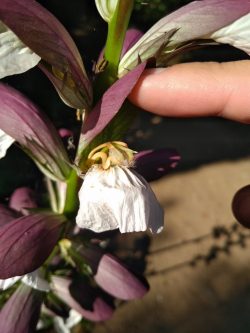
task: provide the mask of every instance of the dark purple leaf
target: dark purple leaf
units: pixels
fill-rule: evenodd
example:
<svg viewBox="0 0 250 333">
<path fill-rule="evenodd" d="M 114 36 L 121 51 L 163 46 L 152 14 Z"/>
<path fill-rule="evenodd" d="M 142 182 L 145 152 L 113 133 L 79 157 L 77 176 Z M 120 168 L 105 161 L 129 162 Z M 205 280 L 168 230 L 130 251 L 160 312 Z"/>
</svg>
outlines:
<svg viewBox="0 0 250 333">
<path fill-rule="evenodd" d="M 59 215 L 45 214 L 35 214 L 16 219 L 0 228 L 0 279 L 6 279 L 15 276 L 21 276 L 27 273 L 31 272 L 40 267 L 50 254 L 56 244 L 60 234 L 63 222 L 65 222 L 65 218 Z"/>
<path fill-rule="evenodd" d="M 39 111 L 35 105 L 20 93 L 14 89 L 4 84 L 0 84 L 0 98 L 1 102 L 0 123 L 0 129 L 13 138 L 33 157 L 40 168 L 51 177 L 57 179 L 64 180 L 69 176 L 70 170 L 70 163 L 60 138 L 55 128 L 46 115 Z"/>
<path fill-rule="evenodd" d="M 35 191 L 34 192 L 31 188 L 25 187 L 20 187 L 22 188 L 17 188 L 12 194 L 10 198 L 9 205 L 10 208 L 25 215 L 28 214 L 29 210 L 30 209 L 39 207 L 37 205 L 37 199 Z"/>
<path fill-rule="evenodd" d="M 164 44 L 166 44 L 166 36 L 170 31 L 174 31 L 167 45 L 169 51 L 174 51 L 177 46 L 192 40 L 203 38 L 209 38 L 210 34 L 225 26 L 226 26 L 250 12 L 250 4 L 249 0 L 204 0 L 192 2 L 159 20 L 154 26 L 150 28 L 138 42 L 125 54 L 120 63 L 119 68 L 119 76 L 123 76 L 127 71 L 133 69 L 138 63 L 138 54 L 140 61 L 144 61 L 154 56 L 159 57 L 161 56 L 164 50 Z M 162 39 L 161 45 L 163 46 L 161 52 L 159 52 L 159 43 Z M 156 39 L 158 41 L 155 46 Z"/>
<path fill-rule="evenodd" d="M 7 208 L 5 205 L 1 204 L 0 205 L 0 227 L 1 227 L 15 219 L 19 217 L 19 214 L 16 212 L 12 210 Z"/>
<path fill-rule="evenodd" d="M 90 266 L 93 272 L 95 280 L 101 288 L 111 295 L 117 298 L 124 300 L 130 300 L 140 298 L 144 296 L 147 292 L 149 288 L 147 281 L 142 277 L 140 277 L 136 274 L 131 271 L 119 260 L 115 257 L 110 254 L 104 253 L 99 248 L 95 247 L 90 248 L 84 248 L 81 253 L 86 261 Z"/>
<path fill-rule="evenodd" d="M 53 289 L 56 295 L 60 298 L 68 305 L 73 309 L 77 311 L 85 318 L 89 320 L 97 322 L 107 320 L 112 316 L 113 312 L 113 308 L 101 297 L 95 292 L 95 289 L 91 288 L 85 281 L 79 282 L 75 285 L 71 280 L 56 276 L 52 276 Z"/>
<path fill-rule="evenodd" d="M 123 77 L 114 83 L 104 94 L 101 99 L 94 108 L 89 115 L 86 120 L 83 124 L 81 132 L 80 145 L 80 152 L 102 131 L 113 118 L 117 114 L 125 100 L 132 90 L 142 73 L 145 68 L 146 63 L 142 63 L 133 70 Z"/>
<path fill-rule="evenodd" d="M 59 21 L 47 10 L 36 1 L 32 0 L 0 0 L 0 19 L 31 49 L 43 59 L 41 67 L 48 71 L 54 77 L 53 83 L 66 103 L 75 108 L 89 108 L 92 101 L 92 97 L 91 86 L 84 69 L 81 57 L 77 48 L 71 37 Z M 64 90 L 68 91 L 65 97 Z"/>
<path fill-rule="evenodd" d="M 240 223 L 245 227 L 249 229 L 250 229 L 250 185 L 247 185 L 236 192 L 232 202 L 232 209 L 235 217 L 238 221 Z"/>
<path fill-rule="evenodd" d="M 0 313 L 0 327 L 2 333 L 34 333 L 36 328 L 39 317 L 41 305 L 43 298 L 43 293 L 33 289 L 23 284 L 18 287 L 18 288 L 3 307 Z"/>
<path fill-rule="evenodd" d="M 152 181 L 158 179 L 163 176 L 167 174 L 171 169 L 175 168 L 180 160 L 180 156 L 175 149 L 171 149 L 163 148 L 164 149 L 152 150 L 142 151 L 135 155 L 135 164 L 134 169 L 140 174 L 148 181 Z"/>
</svg>

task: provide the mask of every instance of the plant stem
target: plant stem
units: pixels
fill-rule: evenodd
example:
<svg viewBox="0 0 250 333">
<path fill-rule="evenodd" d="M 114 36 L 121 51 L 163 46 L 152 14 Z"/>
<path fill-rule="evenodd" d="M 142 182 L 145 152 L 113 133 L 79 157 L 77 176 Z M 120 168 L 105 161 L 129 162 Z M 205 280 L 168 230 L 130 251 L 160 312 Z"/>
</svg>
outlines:
<svg viewBox="0 0 250 333">
<path fill-rule="evenodd" d="M 134 4 L 134 0 L 123 0 L 118 2 L 115 11 L 108 25 L 108 34 L 106 42 L 104 55 L 106 60 L 108 64 L 104 71 L 98 75 L 95 84 L 95 100 L 97 101 L 102 95 L 117 79 L 118 68 L 124 40 L 133 8 Z"/>
<path fill-rule="evenodd" d="M 72 217 L 75 213 L 77 210 L 79 205 L 78 196 L 79 179 L 77 174 L 75 170 L 73 169 L 72 168 L 71 174 L 67 182 L 67 189 L 66 196 L 65 205 L 64 209 L 63 214 L 69 217 Z"/>
<path fill-rule="evenodd" d="M 108 69 L 111 75 L 116 77 L 122 49 L 124 40 L 129 22 L 132 11 L 134 4 L 134 0 L 126 0 L 124 1 L 118 1 L 115 12 L 111 19 L 109 23 L 108 30 L 108 34 L 105 49 L 105 58 L 108 62 Z"/>
</svg>

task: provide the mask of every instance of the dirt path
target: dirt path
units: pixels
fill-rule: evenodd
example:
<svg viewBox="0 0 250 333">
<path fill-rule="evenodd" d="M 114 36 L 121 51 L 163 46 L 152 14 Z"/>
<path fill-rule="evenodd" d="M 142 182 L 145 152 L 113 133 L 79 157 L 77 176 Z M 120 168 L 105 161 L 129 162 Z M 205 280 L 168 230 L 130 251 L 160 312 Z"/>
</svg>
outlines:
<svg viewBox="0 0 250 333">
<path fill-rule="evenodd" d="M 233 195 L 238 188 L 250 183 L 250 160 L 242 160 L 237 162 L 229 162 L 213 164 L 192 171 L 176 174 L 165 178 L 152 185 L 160 201 L 165 209 L 165 219 L 166 227 L 163 233 L 152 238 L 149 254 L 147 258 L 147 274 L 152 289 L 144 299 L 124 304 L 116 312 L 112 320 L 96 326 L 94 333 L 211 333 L 236 333 L 250 332 L 250 242 L 247 238 L 250 231 L 240 228 L 231 232 L 231 237 L 225 234 L 215 239 L 211 234 L 215 226 L 222 225 L 226 227 L 226 231 L 230 231 L 234 221 L 230 206 Z M 218 253 L 218 257 L 214 260 L 210 260 L 216 252 L 216 246 L 225 250 Z M 246 244 L 245 249 L 238 244 L 245 240 Z M 195 267 L 189 264 L 196 258 Z"/>
</svg>

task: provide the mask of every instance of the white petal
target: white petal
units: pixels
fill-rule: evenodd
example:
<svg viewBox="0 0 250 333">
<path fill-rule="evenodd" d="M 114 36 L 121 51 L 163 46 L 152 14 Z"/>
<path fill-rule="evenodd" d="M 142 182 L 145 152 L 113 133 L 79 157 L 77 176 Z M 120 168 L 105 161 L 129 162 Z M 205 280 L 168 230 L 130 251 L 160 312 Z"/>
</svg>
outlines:
<svg viewBox="0 0 250 333">
<path fill-rule="evenodd" d="M 17 276 L 15 277 L 14 277 L 2 280 L 0 278 L 0 290 L 5 290 L 12 286 L 14 284 L 23 277 L 21 276 Z"/>
<path fill-rule="evenodd" d="M 64 322 L 63 318 L 62 318 L 58 316 L 57 316 L 53 318 L 54 328 L 56 333 L 71 333 L 70 329 L 66 327 L 65 323 Z"/>
<path fill-rule="evenodd" d="M 7 150 L 12 144 L 15 140 L 0 129 L 0 159 L 4 157 L 6 154 Z"/>
<path fill-rule="evenodd" d="M 66 319 L 65 323 L 67 328 L 71 328 L 78 324 L 82 319 L 82 315 L 78 312 L 72 309 L 69 313 L 69 317 Z"/>
<path fill-rule="evenodd" d="M 163 212 L 156 198 L 149 185 L 143 178 L 133 171 L 123 167 L 115 166 L 105 171 L 95 166 L 87 172 L 85 179 L 79 193 L 80 207 L 76 220 L 79 227 L 91 229 L 96 232 L 101 232 L 115 229 L 119 227 L 121 232 L 145 231 L 149 227 L 154 232 L 158 232 L 162 229 L 163 223 Z"/>
<path fill-rule="evenodd" d="M 109 22 L 115 11 L 118 0 L 95 0 L 96 6 L 99 12 L 99 13 L 106 22 Z"/>
<path fill-rule="evenodd" d="M 69 315 L 69 317 L 65 320 L 64 321 L 62 317 L 57 316 L 53 319 L 55 331 L 58 333 L 71 333 L 71 331 L 70 329 L 76 325 L 82 320 L 82 316 L 76 311 L 74 310 L 70 310 Z"/>
<path fill-rule="evenodd" d="M 54 328 L 56 333 L 71 333 L 70 329 L 66 327 L 65 323 L 64 322 L 63 318 L 62 318 L 58 316 L 57 316 L 53 318 Z"/>
<path fill-rule="evenodd" d="M 231 24 L 217 31 L 211 35 L 209 37 L 215 40 L 220 43 L 230 44 L 231 45 L 244 51 L 250 55 L 250 13 L 246 15 L 235 21 Z"/>
<path fill-rule="evenodd" d="M 22 73 L 37 65 L 41 58 L 32 51 L 25 45 L 21 41 L 14 33 L 10 30 L 0 21 L 0 78 L 10 75 Z"/>
<path fill-rule="evenodd" d="M 27 274 L 23 276 L 22 281 L 25 284 L 33 288 L 38 290 L 47 292 L 50 290 L 49 283 L 45 280 L 39 276 L 39 273 L 37 269 L 36 271 Z"/>
</svg>

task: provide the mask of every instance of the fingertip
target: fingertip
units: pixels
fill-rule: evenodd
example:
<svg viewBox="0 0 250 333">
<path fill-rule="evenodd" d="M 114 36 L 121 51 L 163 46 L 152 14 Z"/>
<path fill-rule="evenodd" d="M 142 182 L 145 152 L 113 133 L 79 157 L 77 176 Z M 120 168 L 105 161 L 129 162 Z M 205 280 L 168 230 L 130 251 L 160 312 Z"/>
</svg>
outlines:
<svg viewBox="0 0 250 333">
<path fill-rule="evenodd" d="M 245 122 L 250 122 L 250 101 L 248 97 L 250 86 L 250 61 L 237 61 L 239 62 L 219 63 L 210 62 L 208 63 L 188 63 L 175 65 L 164 69 L 147 69 L 143 74 L 129 97 L 131 101 L 138 106 L 148 111 L 162 115 L 179 117 L 210 116 L 221 116 L 235 120 Z"/>
</svg>

